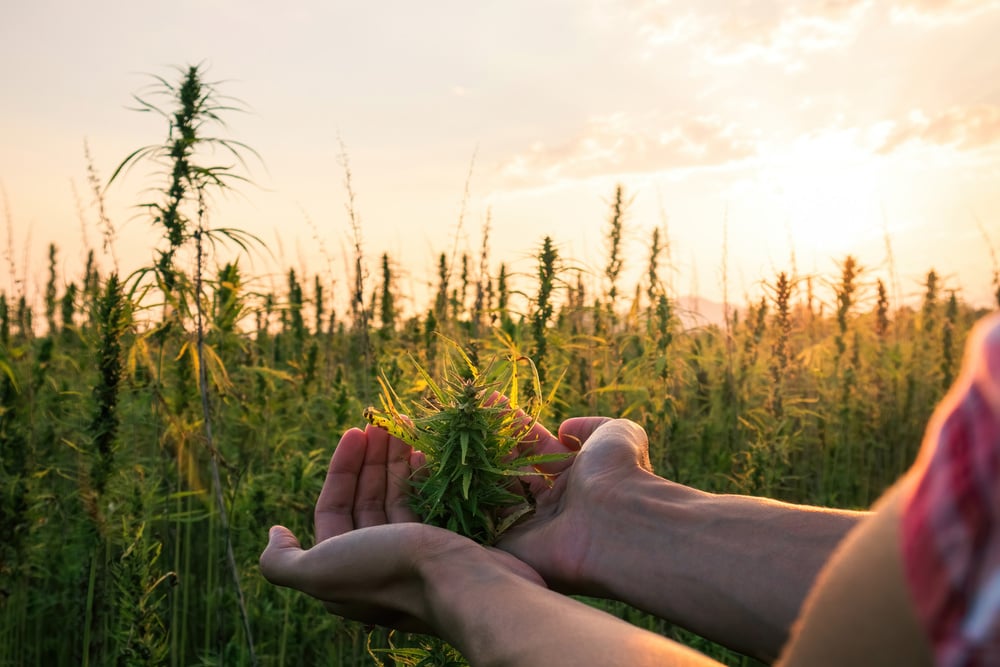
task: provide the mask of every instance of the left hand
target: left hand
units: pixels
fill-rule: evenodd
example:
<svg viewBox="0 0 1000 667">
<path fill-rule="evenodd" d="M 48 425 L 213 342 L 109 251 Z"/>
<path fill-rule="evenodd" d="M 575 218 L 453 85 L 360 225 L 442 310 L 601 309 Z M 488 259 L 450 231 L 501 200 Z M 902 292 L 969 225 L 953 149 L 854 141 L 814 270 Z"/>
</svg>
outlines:
<svg viewBox="0 0 1000 667">
<path fill-rule="evenodd" d="M 332 456 L 327 476 L 315 509 L 316 546 L 305 551 L 290 530 L 277 525 L 270 530 L 268 546 L 259 558 L 262 572 L 271 583 L 295 588 L 323 601 L 330 612 L 359 621 L 415 632 L 434 633 L 434 611 L 428 601 L 428 590 L 438 582 L 428 580 L 426 571 L 447 572 L 448 565 L 506 569 L 542 585 L 541 576 L 511 555 L 482 547 L 450 531 L 421 524 L 408 504 L 409 476 L 423 461 L 423 455 L 381 429 L 369 426 L 365 431 L 353 429 L 345 433 Z M 432 561 L 435 568 L 422 567 Z"/>
</svg>

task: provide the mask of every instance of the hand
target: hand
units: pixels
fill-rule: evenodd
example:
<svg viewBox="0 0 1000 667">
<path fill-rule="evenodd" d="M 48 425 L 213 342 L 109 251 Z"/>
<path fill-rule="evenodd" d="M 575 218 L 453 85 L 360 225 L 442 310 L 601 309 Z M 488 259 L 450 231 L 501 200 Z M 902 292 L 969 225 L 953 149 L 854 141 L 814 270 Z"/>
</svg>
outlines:
<svg viewBox="0 0 1000 667">
<path fill-rule="evenodd" d="M 421 454 L 379 428 L 369 427 L 364 431 L 353 429 L 344 434 L 331 459 L 327 477 L 315 508 L 316 545 L 306 552 L 288 529 L 276 525 L 269 533 L 269 544 L 259 559 L 262 572 L 270 582 L 300 590 L 323 601 L 330 612 L 349 618 L 408 631 L 433 632 L 432 611 L 427 604 L 427 589 L 436 582 L 427 580 L 425 564 L 433 562 L 437 572 L 472 564 L 479 568 L 499 567 L 541 584 L 540 576 L 508 554 L 485 549 L 449 531 L 419 524 L 408 503 L 409 475 L 424 462 Z"/>
<path fill-rule="evenodd" d="M 560 426 L 557 439 L 540 425 L 536 425 L 524 444 L 535 453 L 544 454 L 562 452 L 576 454 L 558 463 L 539 466 L 541 471 L 553 477 L 529 477 L 529 486 L 538 504 L 534 516 L 511 529 L 501 540 L 498 546 L 516 556 L 539 572 L 551 588 L 569 593 L 592 594 L 603 592 L 588 574 L 588 559 L 602 527 L 595 524 L 596 508 L 607 505 L 611 499 L 629 493 L 634 479 L 652 476 L 646 433 L 632 421 L 602 417 L 583 417 L 568 419 Z"/>
<path fill-rule="evenodd" d="M 859 520 L 857 513 L 822 510 L 743 496 L 709 494 L 654 476 L 649 463 L 646 433 L 637 425 L 627 420 L 586 417 L 564 421 L 556 439 L 536 425 L 538 453 L 579 450 L 575 456 L 543 471 L 556 475 L 550 488 L 541 477 L 531 484 L 538 506 L 534 517 L 511 530 L 497 545 L 534 567 L 555 590 L 620 600 L 745 653 L 770 661 L 775 658 L 817 573 L 844 536 Z"/>
</svg>

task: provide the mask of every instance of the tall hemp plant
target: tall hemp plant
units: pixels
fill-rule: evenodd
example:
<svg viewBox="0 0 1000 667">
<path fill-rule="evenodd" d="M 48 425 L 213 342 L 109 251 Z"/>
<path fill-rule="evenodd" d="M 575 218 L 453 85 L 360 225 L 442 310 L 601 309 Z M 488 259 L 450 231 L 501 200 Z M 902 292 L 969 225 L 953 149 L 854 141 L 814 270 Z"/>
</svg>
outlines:
<svg viewBox="0 0 1000 667">
<path fill-rule="evenodd" d="M 257 663 L 239 572 L 233 551 L 219 468 L 219 456 L 213 440 L 207 368 L 212 361 L 224 377 L 221 361 L 212 351 L 206 352 L 203 282 L 207 251 L 219 244 L 233 243 L 245 252 L 256 238 L 236 228 L 213 228 L 208 226 L 209 208 L 213 195 L 225 194 L 236 184 L 249 181 L 240 172 L 247 169 L 246 156 L 260 157 L 255 151 L 244 143 L 213 135 L 213 131 L 227 128 L 221 115 L 244 110 L 239 102 L 218 92 L 217 83 L 204 80 L 205 68 L 200 64 L 178 69 L 179 78 L 176 82 L 154 75 L 154 82 L 146 94 L 134 96 L 139 111 L 159 115 L 168 122 L 168 138 L 161 144 L 147 145 L 132 152 L 118 166 L 109 180 L 108 187 L 138 164 L 153 164 L 165 181 L 153 191 L 159 198 L 139 205 L 148 212 L 154 228 L 162 230 L 164 243 L 157 249 L 154 265 L 138 270 L 131 289 L 142 294 L 151 289 L 146 278 L 151 275 L 163 299 L 164 313 L 163 327 L 178 327 L 185 331 L 193 316 L 194 344 L 185 346 L 197 369 L 206 444 L 209 452 L 213 487 L 225 543 L 226 555 L 238 603 L 251 661 Z M 177 264 L 184 251 L 193 252 L 193 276 Z M 212 164 L 220 153 L 230 160 L 226 163 Z"/>
</svg>

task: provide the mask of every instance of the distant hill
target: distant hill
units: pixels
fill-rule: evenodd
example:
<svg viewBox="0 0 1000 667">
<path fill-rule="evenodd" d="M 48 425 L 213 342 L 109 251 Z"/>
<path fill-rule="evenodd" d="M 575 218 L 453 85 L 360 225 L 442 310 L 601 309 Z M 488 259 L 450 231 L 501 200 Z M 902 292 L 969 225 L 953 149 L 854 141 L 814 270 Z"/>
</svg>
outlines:
<svg viewBox="0 0 1000 667">
<path fill-rule="evenodd" d="M 675 302 L 678 315 L 685 329 L 705 326 L 713 324 L 722 327 L 725 323 L 725 309 L 723 304 L 699 297 L 689 295 L 680 297 Z M 734 305 L 730 304 L 730 313 Z"/>
</svg>

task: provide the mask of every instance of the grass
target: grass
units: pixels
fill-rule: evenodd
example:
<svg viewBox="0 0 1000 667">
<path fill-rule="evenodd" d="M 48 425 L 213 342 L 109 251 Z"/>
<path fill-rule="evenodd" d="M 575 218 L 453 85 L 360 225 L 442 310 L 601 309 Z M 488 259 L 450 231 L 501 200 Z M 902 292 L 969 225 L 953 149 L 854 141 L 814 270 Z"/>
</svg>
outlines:
<svg viewBox="0 0 1000 667">
<path fill-rule="evenodd" d="M 656 472 L 707 491 L 766 494 L 790 501 L 854 508 L 867 507 L 907 468 L 917 451 L 927 419 L 954 372 L 965 335 L 981 312 L 929 270 L 919 308 L 902 307 L 851 258 L 844 258 L 826 295 L 821 277 L 777 271 L 763 299 L 731 310 L 726 326 L 682 327 L 670 283 L 669 237 L 657 229 L 641 284 L 623 286 L 618 242 L 627 196 L 616 190 L 609 214 L 608 263 L 603 288 L 592 293 L 552 238 L 540 242 L 537 283 L 519 286 L 504 262 L 492 273 L 485 241 L 478 262 L 462 261 L 460 274 L 452 276 L 444 251 L 438 299 L 421 314 L 405 315 L 393 258 L 382 254 L 379 289 L 365 290 L 359 226 L 348 318 L 334 314 L 331 276 L 288 273 L 284 291 L 255 293 L 239 262 L 213 267 L 209 243 L 188 266 L 179 258 L 212 235 L 201 224 L 198 181 L 189 179 L 180 198 L 172 195 L 173 169 L 148 208 L 153 226 L 162 233 L 153 267 L 129 281 L 101 272 L 93 260 L 81 276 L 59 275 L 54 244 L 40 314 L 36 316 L 25 290 L 0 297 L 0 665 L 158 664 L 187 665 L 371 664 L 390 655 L 369 652 L 365 628 L 327 615 L 317 602 L 265 584 L 256 565 L 266 526 L 279 522 L 304 535 L 336 435 L 362 422 L 381 378 L 408 403 L 429 386 L 439 406 L 458 406 L 462 396 L 480 402 L 493 387 L 504 389 L 511 350 L 528 350 L 540 370 L 537 389 L 527 372 L 517 375 L 521 403 L 551 396 L 546 413 L 549 426 L 570 415 L 599 414 L 629 417 L 647 428 Z M 681 638 L 729 664 L 753 663 L 620 604 L 600 603 L 635 624 Z M 442 422 L 426 432 L 461 433 L 456 410 L 445 421 L 436 410 L 416 419 Z M 428 514 L 481 493 L 459 472 L 458 496 Z M 457 455 L 436 441 L 425 448 L 442 458 Z M 394 647 L 419 647 L 420 639 L 393 636 Z M 445 525 L 469 523 L 449 511 L 439 514 Z M 457 359 L 442 332 L 467 353 Z M 519 292 L 528 298 L 520 312 L 511 297 Z M 378 313 L 378 330 L 369 333 L 369 320 Z"/>
<path fill-rule="evenodd" d="M 353 326 L 307 326 L 318 297 L 291 280 L 291 293 L 252 296 L 243 279 L 225 267 L 205 287 L 215 295 L 205 316 L 203 360 L 214 436 L 209 446 L 190 335 L 181 328 L 126 319 L 124 329 L 109 328 L 108 298 L 118 298 L 113 276 L 98 276 L 99 291 L 74 293 L 72 317 L 56 318 L 55 327 L 40 334 L 13 316 L 0 359 L 11 373 L 0 374 L 2 455 L 0 569 L 0 664 L 111 664 L 136 645 L 169 645 L 163 664 L 251 664 L 227 563 L 220 509 L 211 494 L 211 461 L 216 457 L 236 568 L 244 584 L 249 622 L 260 664 L 310 663 L 335 650 L 347 664 L 371 664 L 358 626 L 324 616 L 320 606 L 265 585 L 255 568 L 263 526 L 300 517 L 293 528 L 308 534 L 308 519 L 336 433 L 363 422 L 364 384 L 378 385 L 367 365 L 357 361 L 363 333 Z M 619 325 L 611 326 L 603 298 L 561 284 L 547 294 L 553 314 L 508 312 L 505 336 L 522 349 L 536 349 L 543 335 L 549 380 L 536 391 L 545 396 L 563 376 L 548 411 L 562 416 L 596 413 L 622 415 L 641 423 L 650 434 L 654 465 L 660 474 L 710 491 L 769 494 L 786 500 L 857 508 L 869 505 L 909 464 L 969 326 L 980 313 L 957 300 L 928 299 L 919 310 L 886 307 L 884 298 L 867 311 L 854 302 L 825 317 L 809 310 L 792 283 L 778 275 L 772 296 L 733 315 L 730 344 L 721 328 L 682 329 L 673 299 L 662 293 L 639 309 L 619 310 Z M 377 336 L 370 337 L 374 366 L 412 401 L 416 384 L 411 357 L 434 378 L 449 377 L 448 345 L 427 332 L 445 328 L 483 360 L 510 354 L 493 332 L 468 337 L 476 313 L 459 309 L 429 328 L 431 314 L 404 320 L 387 308 Z M 40 631 L 68 613 L 87 620 L 56 635 Z M 263 317 L 260 328 L 233 326 L 233 310 Z M 611 608 L 656 630 L 662 626 L 615 605 Z M 122 360 L 117 381 L 108 360 Z M 440 392 L 463 390 L 458 379 Z M 272 304 L 272 324 L 265 326 L 267 303 Z M 143 541 L 132 546 L 140 526 Z"/>
</svg>

